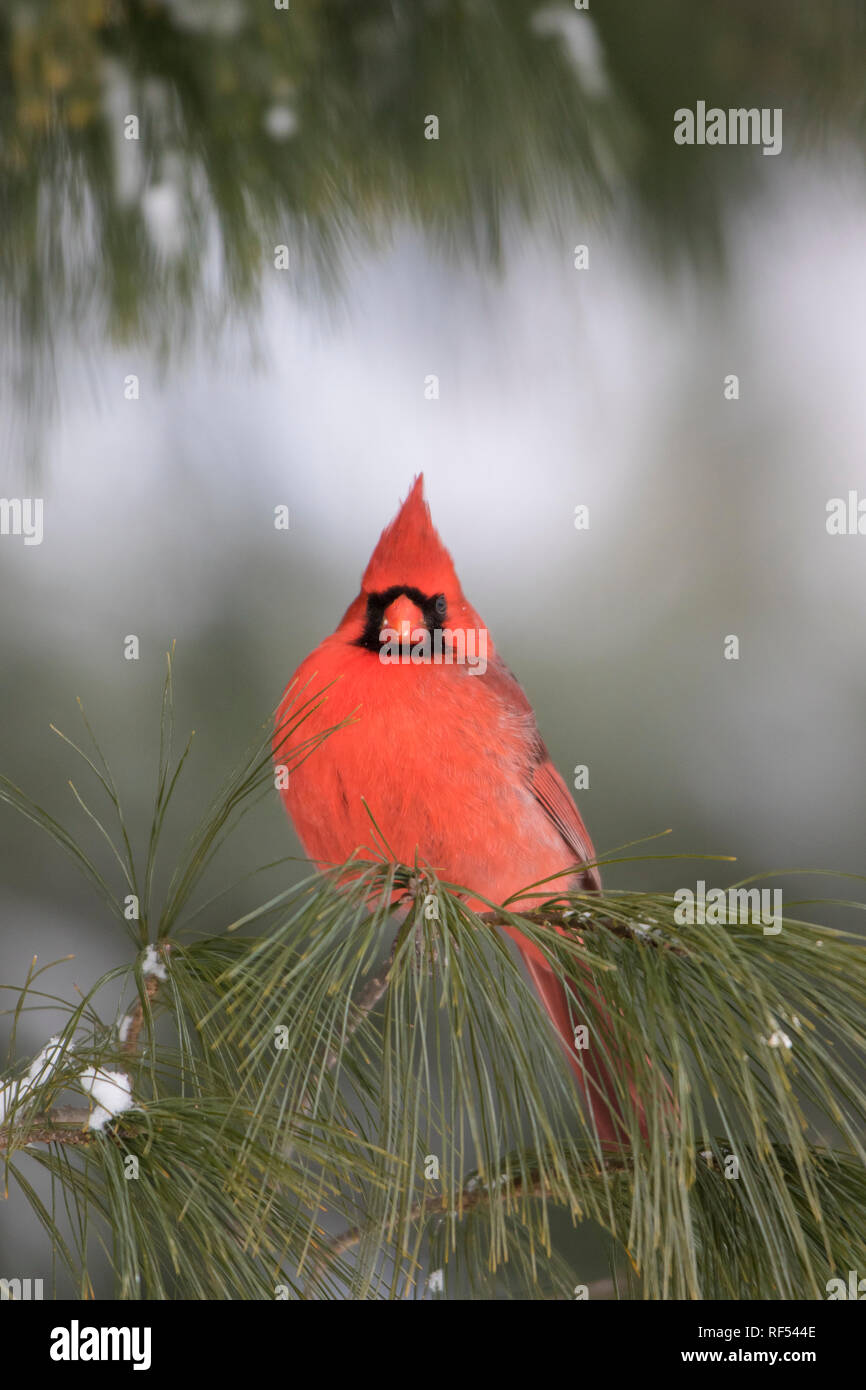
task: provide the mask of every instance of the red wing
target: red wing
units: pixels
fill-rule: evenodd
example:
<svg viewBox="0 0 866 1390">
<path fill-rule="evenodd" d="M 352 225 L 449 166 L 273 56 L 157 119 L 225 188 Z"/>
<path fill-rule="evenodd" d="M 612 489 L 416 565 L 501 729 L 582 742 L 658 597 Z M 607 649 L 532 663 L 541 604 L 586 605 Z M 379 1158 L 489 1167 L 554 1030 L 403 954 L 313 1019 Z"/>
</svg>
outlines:
<svg viewBox="0 0 866 1390">
<path fill-rule="evenodd" d="M 532 793 L 579 862 L 584 863 L 595 858 L 594 848 L 580 815 L 560 775 L 552 763 L 545 747 L 539 738 L 540 761 L 536 764 L 532 777 L 531 786 Z M 601 885 L 599 871 L 593 867 L 584 874 L 584 887 L 600 889 Z"/>
<path fill-rule="evenodd" d="M 554 765 L 540 735 L 531 705 L 516 678 L 499 658 L 488 669 L 485 679 L 492 684 L 509 708 L 525 718 L 531 755 L 527 770 L 529 789 L 561 836 L 565 844 L 579 862 L 585 863 L 596 858 L 591 840 L 567 787 Z M 591 867 L 583 876 L 582 887 L 600 891 L 601 883 L 599 870 Z"/>
</svg>

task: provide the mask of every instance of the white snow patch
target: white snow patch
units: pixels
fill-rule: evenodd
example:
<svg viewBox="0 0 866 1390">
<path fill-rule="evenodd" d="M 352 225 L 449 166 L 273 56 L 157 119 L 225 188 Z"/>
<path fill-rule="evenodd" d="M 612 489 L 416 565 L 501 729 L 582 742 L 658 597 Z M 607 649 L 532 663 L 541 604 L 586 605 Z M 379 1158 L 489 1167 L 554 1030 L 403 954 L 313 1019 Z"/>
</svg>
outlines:
<svg viewBox="0 0 866 1390">
<path fill-rule="evenodd" d="M 58 1035 L 51 1037 L 29 1067 L 27 1076 L 17 1081 L 12 1081 L 0 1087 L 0 1124 L 2 1124 L 10 1110 L 25 1099 L 30 1092 L 47 1082 L 56 1068 L 58 1059 L 64 1050 Z"/>
<path fill-rule="evenodd" d="M 152 976 L 163 981 L 167 979 L 167 971 L 160 959 L 155 948 L 152 944 L 147 946 L 142 963 L 142 974 L 146 976 Z"/>
<path fill-rule="evenodd" d="M 110 1071 L 92 1067 L 84 1070 L 79 1077 L 79 1083 L 87 1094 L 91 1096 L 96 1103 L 89 1119 L 89 1129 L 102 1130 L 107 1120 L 134 1107 L 129 1076 L 122 1072 Z"/>
</svg>

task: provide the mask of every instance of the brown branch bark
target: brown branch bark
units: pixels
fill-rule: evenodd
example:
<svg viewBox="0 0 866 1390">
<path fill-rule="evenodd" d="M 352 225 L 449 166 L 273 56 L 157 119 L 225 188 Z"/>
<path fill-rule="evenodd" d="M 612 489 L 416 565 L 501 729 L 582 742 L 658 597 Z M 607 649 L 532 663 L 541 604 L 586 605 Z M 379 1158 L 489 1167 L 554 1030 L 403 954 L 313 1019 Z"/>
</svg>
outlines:
<svg viewBox="0 0 866 1390">
<path fill-rule="evenodd" d="M 138 1051 L 138 1045 L 144 1018 L 144 1008 L 140 996 L 129 1014 L 130 1022 L 125 1039 L 122 1045 L 122 1051 L 128 1055 L 135 1055 Z M 149 1005 L 153 1004 L 159 990 L 160 980 L 156 975 L 151 974 L 145 978 L 145 994 Z"/>
<path fill-rule="evenodd" d="M 60 1107 L 57 1111 L 37 1116 L 33 1121 L 10 1129 L 0 1129 L 0 1153 L 5 1152 L 13 1139 L 21 1141 L 21 1146 L 32 1143 L 47 1143 L 60 1142 L 72 1146 L 79 1146 L 91 1141 L 95 1133 L 87 1129 L 90 1112 L 87 1108 Z"/>
<path fill-rule="evenodd" d="M 22 1147 L 35 1143 L 60 1143 L 68 1147 L 80 1147 L 91 1143 L 102 1131 L 88 1129 L 88 1124 L 91 1112 L 90 1108 L 66 1106 L 60 1106 L 25 1123 L 13 1131 L 0 1129 L 0 1153 L 7 1150 L 12 1139 L 22 1141 L 15 1146 Z"/>
</svg>

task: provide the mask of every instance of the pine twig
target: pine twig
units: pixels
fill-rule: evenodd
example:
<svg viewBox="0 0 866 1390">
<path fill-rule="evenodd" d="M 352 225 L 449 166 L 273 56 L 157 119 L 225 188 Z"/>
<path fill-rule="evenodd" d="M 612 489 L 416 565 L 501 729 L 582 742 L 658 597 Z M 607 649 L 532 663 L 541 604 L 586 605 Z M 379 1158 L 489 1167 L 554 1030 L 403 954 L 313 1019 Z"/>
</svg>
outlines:
<svg viewBox="0 0 866 1390">
<path fill-rule="evenodd" d="M 122 1047 L 122 1051 L 128 1055 L 135 1055 L 138 1051 L 138 1043 L 144 1019 L 144 1007 L 140 996 L 133 1007 L 129 1016 L 130 1021 Z M 159 989 L 160 979 L 154 974 L 148 974 L 145 980 L 145 994 L 149 1007 L 153 1004 Z"/>
<path fill-rule="evenodd" d="M 58 1143 L 70 1147 L 80 1147 L 92 1141 L 98 1131 L 89 1129 L 90 1107 L 58 1106 L 35 1117 L 31 1123 L 22 1127 L 26 1136 L 24 1144 L 43 1143 Z M 140 995 L 128 1016 L 130 1021 L 121 1049 L 126 1056 L 133 1056 L 137 1054 L 145 1010 Z M 149 1006 L 153 1004 L 159 991 L 160 979 L 154 972 L 145 977 L 144 992 Z M 0 1128 L 0 1153 L 8 1149 L 11 1136 L 9 1131 Z M 168 954 L 169 947 L 166 943 L 163 953 Z"/>
<path fill-rule="evenodd" d="M 566 917 L 561 910 L 544 911 L 536 910 L 521 912 L 515 907 L 515 915 L 519 915 L 521 919 L 539 926 L 546 927 L 558 925 L 564 928 L 567 934 L 578 937 L 600 923 L 613 935 L 626 939 L 637 939 L 647 944 L 679 956 L 688 956 L 689 952 L 685 947 L 666 940 L 660 941 L 650 930 L 640 931 L 626 923 L 615 921 L 608 917 L 596 918 L 592 912 L 575 920 L 573 912 Z M 504 926 L 510 925 L 499 911 L 494 910 L 479 914 L 480 920 L 491 925 Z"/>
<path fill-rule="evenodd" d="M 90 1108 L 66 1106 L 60 1106 L 35 1117 L 31 1123 L 22 1127 L 24 1134 L 22 1147 L 35 1143 L 62 1144 L 67 1147 L 82 1147 L 93 1141 L 103 1131 L 88 1128 L 91 1112 Z M 13 1135 L 9 1130 L 0 1129 L 0 1153 L 8 1148 Z M 119 1129 L 118 1134 L 125 1132 Z M 19 1135 L 17 1129 L 15 1137 Z"/>
<path fill-rule="evenodd" d="M 358 1244 L 369 1228 L 360 1225 L 348 1229 L 326 1242 L 321 1250 L 310 1277 L 312 1282 L 318 1277 L 329 1258 L 336 1259 Z M 494 1190 L 502 1191 L 505 1184 L 488 1183 L 483 1185 L 475 1178 L 468 1181 L 461 1189 L 457 1211 L 452 1213 L 461 1217 L 473 1209 L 490 1201 Z M 525 1183 L 519 1178 L 508 1182 L 509 1196 L 555 1199 L 557 1194 L 536 1173 Z M 451 1214 L 442 1194 L 427 1196 L 415 1203 L 410 1210 L 407 1221 L 415 1225 L 429 1216 Z M 614 1163 L 606 1163 L 597 1172 L 613 1175 L 630 1171 L 630 1162 L 626 1158 Z"/>
<path fill-rule="evenodd" d="M 383 996 L 387 989 L 396 951 L 397 937 L 395 937 L 388 959 L 380 971 L 369 980 L 353 1005 L 352 1014 L 342 1041 L 344 1046 L 351 1038 Z M 326 1059 L 325 1070 L 332 1071 L 342 1056 L 342 1050 L 332 1050 Z M 305 1103 L 304 1109 L 309 1109 L 309 1097 Z"/>
</svg>

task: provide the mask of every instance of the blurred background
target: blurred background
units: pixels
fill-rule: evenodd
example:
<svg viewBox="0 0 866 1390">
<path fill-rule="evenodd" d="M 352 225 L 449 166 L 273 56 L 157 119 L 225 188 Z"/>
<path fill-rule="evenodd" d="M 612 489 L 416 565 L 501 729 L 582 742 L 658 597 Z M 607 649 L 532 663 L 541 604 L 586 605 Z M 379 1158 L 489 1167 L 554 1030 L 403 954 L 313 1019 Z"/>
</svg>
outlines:
<svg viewBox="0 0 866 1390">
<path fill-rule="evenodd" d="M 607 871 L 610 886 L 674 887 L 791 867 L 865 872 L 866 537 L 827 535 L 828 499 L 866 493 L 864 73 L 866 16 L 863 4 L 593 0 L 589 9 L 519 0 L 293 0 L 289 10 L 252 0 L 6 0 L 0 17 L 0 495 L 44 498 L 43 544 L 0 535 L 0 769 L 92 847 L 97 844 L 67 782 L 91 789 L 49 723 L 79 739 L 78 696 L 102 742 L 142 849 L 153 803 L 165 650 L 174 640 L 178 735 L 196 729 L 192 758 L 165 836 L 164 871 L 210 797 L 262 728 L 294 668 L 342 616 L 379 533 L 422 468 L 434 517 L 470 597 L 532 700 L 553 758 L 570 783 L 576 764 L 589 766 L 590 787 L 576 797 L 600 853 L 670 828 L 672 835 L 633 853 L 730 853 L 738 865 L 631 864 Z M 47 837 L 0 806 L 0 985 L 19 985 L 31 961 L 70 956 L 48 986 L 66 997 L 130 955 L 128 943 Z M 676 146 L 673 112 L 697 104 L 783 109 L 783 149 Z M 297 848 L 275 793 L 247 820 L 222 857 L 211 891 Z M 40 1230 L 14 1202 L 0 1202 L 0 1274 L 50 1275 Z M 199 923 L 213 932 L 304 869 L 298 862 L 238 888 Z M 21 1019 L 16 1055 L 34 1054 L 60 1020 L 50 1012 Z M 740 637 L 740 660 L 723 659 L 727 635 Z M 124 639 L 139 637 L 140 659 L 125 660 Z M 289 530 L 274 529 L 279 504 L 290 510 Z M 578 505 L 589 507 L 589 529 L 573 525 Z M 739 377 L 739 399 L 725 399 L 728 375 Z"/>
</svg>

